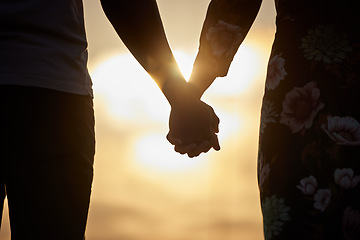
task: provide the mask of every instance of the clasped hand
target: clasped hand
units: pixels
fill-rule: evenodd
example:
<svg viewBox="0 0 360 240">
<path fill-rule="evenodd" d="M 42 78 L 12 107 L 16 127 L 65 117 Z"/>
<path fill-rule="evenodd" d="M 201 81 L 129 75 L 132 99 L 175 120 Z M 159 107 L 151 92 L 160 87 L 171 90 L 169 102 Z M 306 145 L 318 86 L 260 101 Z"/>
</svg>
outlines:
<svg viewBox="0 0 360 240">
<path fill-rule="evenodd" d="M 175 146 L 175 151 L 181 154 L 186 154 L 190 157 L 194 157 L 206 152 L 213 148 L 216 150 L 220 150 L 220 148 L 217 135 L 218 131 L 219 120 L 212 107 L 200 100 L 190 96 L 184 96 L 186 97 L 180 106 L 172 106 L 172 107 L 169 119 L 169 132 L 167 136 L 168 141 Z"/>
</svg>

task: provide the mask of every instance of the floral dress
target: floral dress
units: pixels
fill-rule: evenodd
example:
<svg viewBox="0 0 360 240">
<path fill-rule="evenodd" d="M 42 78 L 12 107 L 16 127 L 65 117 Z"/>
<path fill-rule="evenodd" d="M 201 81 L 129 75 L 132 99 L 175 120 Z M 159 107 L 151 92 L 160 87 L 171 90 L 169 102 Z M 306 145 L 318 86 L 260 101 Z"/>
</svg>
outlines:
<svg viewBox="0 0 360 240">
<path fill-rule="evenodd" d="M 276 22 L 276 33 L 268 66 L 261 116 L 258 162 L 258 179 L 263 217 L 265 239 L 360 239 L 360 76 L 360 9 L 354 0 L 275 0 L 277 13 Z M 233 57 L 251 25 L 259 7 L 260 0 L 213 0 L 210 4 L 200 39 L 200 46 L 195 65 L 206 65 L 215 72 L 216 76 L 222 76 L 226 74 Z"/>
</svg>

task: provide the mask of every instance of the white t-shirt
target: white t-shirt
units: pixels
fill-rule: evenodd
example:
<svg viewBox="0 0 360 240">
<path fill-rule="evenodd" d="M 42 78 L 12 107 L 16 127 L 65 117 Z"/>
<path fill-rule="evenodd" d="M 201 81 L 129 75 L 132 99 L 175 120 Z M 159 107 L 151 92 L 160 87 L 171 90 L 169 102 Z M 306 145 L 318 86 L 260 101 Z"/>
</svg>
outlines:
<svg viewBox="0 0 360 240">
<path fill-rule="evenodd" d="M 65 92 L 83 95 L 92 95 L 92 83 L 87 68 L 87 60 L 88 56 L 87 47 L 87 42 L 85 32 L 82 0 L 0 0 L 0 85 L 13 85 L 32 86 L 52 89 Z"/>
</svg>

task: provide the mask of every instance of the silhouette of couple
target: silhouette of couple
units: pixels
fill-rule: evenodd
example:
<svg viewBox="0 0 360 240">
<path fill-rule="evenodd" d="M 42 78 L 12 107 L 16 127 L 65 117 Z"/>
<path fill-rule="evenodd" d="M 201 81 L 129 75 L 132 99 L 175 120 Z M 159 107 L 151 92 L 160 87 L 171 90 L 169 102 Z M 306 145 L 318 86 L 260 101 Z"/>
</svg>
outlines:
<svg viewBox="0 0 360 240">
<path fill-rule="evenodd" d="M 212 108 L 200 100 L 201 96 L 211 82 L 204 81 L 213 81 L 217 75 L 208 69 L 195 68 L 188 84 L 180 71 L 168 44 L 158 10 L 156 1 L 135 1 L 131 3 L 127 3 L 112 1 L 101 1 L 105 13 L 120 37 L 133 55 L 144 68 L 149 73 L 160 88 L 166 97 L 171 106 L 171 111 L 169 124 L 170 130 L 167 138 L 171 143 L 175 145 L 175 150 L 180 153 L 187 154 L 192 157 L 207 151 L 212 148 L 219 150 L 220 149 L 217 137 L 218 127 L 219 121 Z"/>
<path fill-rule="evenodd" d="M 258 178 L 265 239 L 360 239 L 360 111 L 358 105 L 360 101 L 360 36 L 359 32 L 360 14 L 356 1 L 290 0 L 276 0 L 277 30 L 268 66 L 261 116 L 258 164 Z M 87 44 L 84 23 L 82 0 L 0 0 L 0 127 L 0 200 L 2 205 L 6 195 L 8 199 L 12 239 L 79 240 L 84 238 L 92 182 L 95 143 L 92 83 L 87 70 Z M 201 100 L 202 95 L 215 79 L 226 75 L 235 53 L 249 30 L 260 8 L 261 0 L 211 0 L 200 37 L 200 45 L 189 82 L 185 81 L 177 65 L 166 38 L 156 0 L 101 0 L 103 10 L 121 39 L 133 55 L 159 86 L 171 106 L 168 139 L 177 152 L 193 157 L 211 149 L 220 150 L 217 136 L 219 120 L 212 108 Z"/>
</svg>

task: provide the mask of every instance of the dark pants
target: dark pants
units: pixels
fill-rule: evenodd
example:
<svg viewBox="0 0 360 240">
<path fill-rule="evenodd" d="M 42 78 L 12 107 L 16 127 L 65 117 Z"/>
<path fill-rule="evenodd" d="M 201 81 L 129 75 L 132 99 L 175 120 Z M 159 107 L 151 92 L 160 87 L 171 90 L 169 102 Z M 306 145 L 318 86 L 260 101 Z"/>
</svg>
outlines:
<svg viewBox="0 0 360 240">
<path fill-rule="evenodd" d="M 8 199 L 11 234 L 12 240 L 34 239 L 41 240 L 83 240 L 86 225 L 93 174 L 93 164 L 95 144 L 94 135 L 94 117 L 92 101 L 91 97 L 70 94 L 41 88 L 0 85 L 0 224 L 5 195 Z"/>
</svg>

